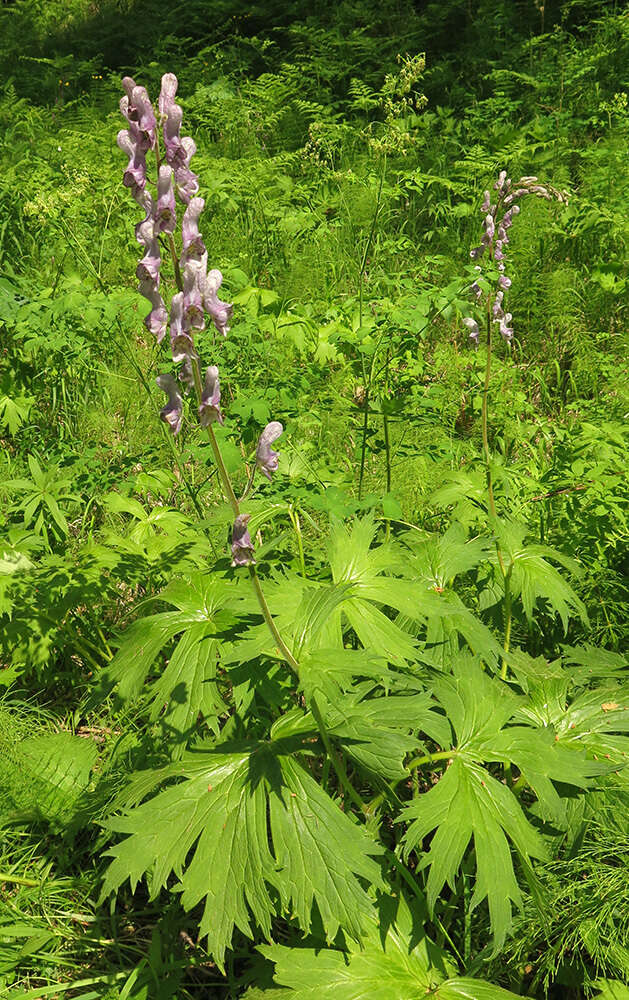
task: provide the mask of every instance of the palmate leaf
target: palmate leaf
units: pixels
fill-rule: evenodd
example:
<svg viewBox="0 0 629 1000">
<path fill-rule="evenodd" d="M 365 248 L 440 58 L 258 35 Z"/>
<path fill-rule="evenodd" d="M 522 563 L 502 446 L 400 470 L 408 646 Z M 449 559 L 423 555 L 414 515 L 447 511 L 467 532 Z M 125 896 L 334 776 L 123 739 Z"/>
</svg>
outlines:
<svg viewBox="0 0 629 1000">
<path fill-rule="evenodd" d="M 547 857 L 543 839 L 526 819 L 513 793 L 473 761 L 455 757 L 438 784 L 404 810 L 402 820 L 412 821 L 405 835 L 406 854 L 420 845 L 424 838 L 436 828 L 429 851 L 420 865 L 430 867 L 427 885 L 428 901 L 432 908 L 446 881 L 453 888 L 455 877 L 471 840 L 473 837 L 476 857 L 476 883 L 471 905 L 473 909 L 487 896 L 496 951 L 501 946 L 511 925 L 512 903 L 521 906 L 521 895 L 515 876 L 509 843 L 509 839 L 524 859 Z"/>
<path fill-rule="evenodd" d="M 532 623 L 534 610 L 538 601 L 545 600 L 560 617 L 565 631 L 567 631 L 569 617 L 577 614 L 583 622 L 588 622 L 585 606 L 561 574 L 549 563 L 548 558 L 558 562 L 572 573 L 578 573 L 580 569 L 577 563 L 556 550 L 543 545 L 525 543 L 524 539 L 528 532 L 527 527 L 521 523 L 504 521 L 496 524 L 495 528 L 507 569 L 510 573 L 512 595 L 520 597 L 528 621 Z"/>
<path fill-rule="evenodd" d="M 277 893 L 283 910 L 295 918 L 306 932 L 310 927 L 314 900 L 317 904 L 328 939 L 333 939 L 341 926 L 351 937 L 360 937 L 372 904 L 361 883 L 381 886 L 380 868 L 373 859 L 381 849 L 337 807 L 312 777 L 292 758 L 280 752 L 281 746 L 267 743 L 187 753 L 177 768 L 181 781 L 161 791 L 126 815 L 111 818 L 105 826 L 128 837 L 109 851 L 114 859 L 106 873 L 103 897 L 129 879 L 133 888 L 146 872 L 152 898 L 156 896 L 173 872 L 181 880 L 182 904 L 187 910 L 206 899 L 200 928 L 221 967 L 235 927 L 250 936 L 252 919 L 268 938 Z M 175 773 L 175 765 L 158 773 L 158 780 Z M 133 790 L 134 798 L 142 787 L 142 777 Z M 150 775 L 143 789 L 152 787 Z"/>
<path fill-rule="evenodd" d="M 515 995 L 482 980 L 450 978 L 452 971 L 442 952 L 425 936 L 421 924 L 413 925 L 405 901 L 392 898 L 389 902 L 398 910 L 393 919 L 372 919 L 369 935 L 358 944 L 349 943 L 346 951 L 327 948 L 292 948 L 276 944 L 258 948 L 264 956 L 275 963 L 275 982 L 286 988 L 280 992 L 255 990 L 245 994 L 245 1000 L 277 1000 L 284 995 L 287 1000 L 411 1000 L 424 1000 L 427 996 L 440 1000 L 507 1000 Z"/>
<path fill-rule="evenodd" d="M 511 844 L 527 865 L 535 858 L 544 859 L 547 853 L 543 839 L 526 817 L 516 795 L 483 766 L 490 762 L 515 763 L 550 814 L 557 817 L 559 796 L 553 781 L 588 788 L 593 776 L 605 770 L 601 765 L 587 760 L 581 750 L 560 745 L 551 728 L 509 725 L 522 703 L 495 679 L 482 672 L 472 660 L 461 659 L 456 666 L 456 676 L 437 678 L 433 685 L 434 694 L 443 707 L 456 737 L 450 764 L 436 786 L 410 804 L 401 814 L 400 821 L 410 822 L 404 838 L 406 854 L 423 847 L 423 839 L 434 831 L 427 856 L 420 860 L 420 866 L 430 867 L 427 886 L 429 906 L 433 906 L 445 883 L 452 885 L 472 839 L 475 847 L 476 879 L 472 908 L 487 898 L 495 948 L 501 947 L 512 921 L 512 903 L 519 906 L 521 899 L 512 861 Z"/>
<path fill-rule="evenodd" d="M 414 636 L 418 623 L 428 624 L 428 637 L 432 642 L 444 640 L 440 632 L 436 640 L 429 632 L 436 622 L 441 631 L 445 628 L 463 636 L 470 648 L 492 665 L 499 664 L 502 651 L 499 644 L 488 629 L 472 615 L 455 594 L 438 594 L 432 584 L 426 585 L 406 548 L 389 544 L 371 548 L 376 529 L 372 518 L 366 518 L 355 522 L 350 533 L 342 524 L 335 525 L 331 534 L 329 559 L 336 586 L 351 585 L 350 595 L 342 605 L 341 611 L 365 647 L 378 650 L 392 663 L 400 665 L 420 658 L 417 641 Z M 387 607 L 399 613 L 395 622 L 380 608 Z"/>
<path fill-rule="evenodd" d="M 234 612 L 239 606 L 239 599 L 227 581 L 197 573 L 187 579 L 172 583 L 159 595 L 159 599 L 177 609 L 137 619 L 124 633 L 117 653 L 99 677 L 99 686 L 90 699 L 90 705 L 97 703 L 114 688 L 121 700 L 132 699 L 140 694 L 153 664 L 176 636 L 181 636 L 171 655 L 169 663 L 147 693 L 153 703 L 152 718 L 156 718 L 163 712 L 167 723 L 180 735 L 185 735 L 201 711 L 215 729 L 217 717 L 224 709 L 216 684 L 216 636 L 235 621 Z"/>
</svg>

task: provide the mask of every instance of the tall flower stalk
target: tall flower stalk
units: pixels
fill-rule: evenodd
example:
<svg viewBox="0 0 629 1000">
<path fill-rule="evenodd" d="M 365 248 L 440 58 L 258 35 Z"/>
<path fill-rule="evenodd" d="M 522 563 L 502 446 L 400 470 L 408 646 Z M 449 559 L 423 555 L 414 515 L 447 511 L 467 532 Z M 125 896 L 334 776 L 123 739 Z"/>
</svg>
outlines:
<svg viewBox="0 0 629 1000">
<path fill-rule="evenodd" d="M 231 550 L 233 568 L 247 568 L 260 610 L 280 655 L 298 678 L 300 664 L 280 633 L 268 605 L 255 563 L 255 547 L 248 528 L 249 515 L 242 511 L 215 434 L 214 423 L 223 423 L 218 365 L 209 365 L 204 376 L 195 343 L 195 333 L 205 328 L 207 316 L 220 335 L 227 336 L 234 306 L 218 298 L 223 276 L 218 269 L 208 270 L 208 254 L 199 226 L 205 203 L 198 195 L 199 183 L 189 164 L 197 148 L 192 138 L 180 135 L 183 113 L 175 99 L 178 86 L 177 78 L 171 73 L 163 75 L 157 115 L 144 88 L 127 76 L 122 81 L 125 92 L 119 107 L 129 126 L 118 133 L 117 144 L 129 159 L 122 180 L 146 215 L 135 227 L 136 239 L 144 251 L 136 269 L 140 292 L 152 306 L 143 323 L 161 345 L 168 331 L 172 361 L 180 367 L 176 376 L 171 371 L 157 376 L 156 384 L 168 397 L 159 414 L 174 436 L 180 433 L 184 418 L 183 394 L 187 388 L 195 392 L 198 423 L 208 436 L 224 497 L 233 511 Z M 341 757 L 335 753 L 315 696 L 309 706 L 319 731 L 322 743 L 345 795 L 364 813 L 365 806 L 349 780 Z M 263 430 L 256 449 L 255 469 L 270 480 L 278 468 L 280 456 L 271 446 L 284 433 L 280 421 L 271 421 Z M 161 269 L 163 248 L 172 264 L 176 289 L 168 304 L 164 301 Z M 174 238 L 178 230 L 177 199 L 184 206 L 181 221 L 181 253 Z M 152 156 L 156 177 L 152 182 L 147 164 L 147 154 Z"/>
<path fill-rule="evenodd" d="M 565 201 L 565 194 L 548 185 L 540 184 L 536 176 L 523 176 L 513 184 L 506 171 L 502 170 L 493 186 L 494 197 L 489 190 L 485 190 L 481 210 L 483 217 L 483 231 L 480 244 L 470 251 L 470 256 L 476 263 L 478 278 L 471 285 L 482 320 L 470 316 L 463 319 L 471 340 L 477 347 L 480 339 L 480 323 L 484 323 L 486 331 L 486 360 L 482 399 L 481 420 L 483 452 L 485 463 L 489 513 L 494 526 L 497 518 L 488 428 L 488 405 L 491 375 L 493 336 L 494 327 L 498 326 L 499 334 L 509 346 L 513 340 L 512 314 L 505 310 L 505 297 L 512 285 L 512 280 L 506 273 L 510 240 L 509 231 L 520 210 L 520 202 L 525 196 L 532 195 L 549 200 Z M 500 676 L 506 680 L 507 670 L 506 655 L 509 651 L 512 625 L 511 578 L 512 566 L 506 566 L 500 543 L 496 538 L 496 552 L 504 589 L 503 609 L 504 629 L 504 653 Z M 488 290 L 484 293 L 482 285 L 488 283 Z M 485 263 L 486 275 L 481 260 Z"/>
</svg>

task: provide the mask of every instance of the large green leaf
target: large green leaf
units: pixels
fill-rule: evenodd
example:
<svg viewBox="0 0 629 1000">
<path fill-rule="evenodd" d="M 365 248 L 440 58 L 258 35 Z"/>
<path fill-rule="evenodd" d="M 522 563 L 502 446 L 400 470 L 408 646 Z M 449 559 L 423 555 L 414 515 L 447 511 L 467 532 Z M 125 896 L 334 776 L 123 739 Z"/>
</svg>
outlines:
<svg viewBox="0 0 629 1000">
<path fill-rule="evenodd" d="M 443 706 L 456 738 L 451 760 L 438 784 L 414 801 L 402 812 L 401 821 L 411 821 L 404 838 L 406 854 L 416 849 L 420 854 L 420 866 L 430 867 L 427 886 L 429 903 L 432 907 L 446 882 L 452 885 L 472 839 L 475 847 L 476 879 L 472 908 L 487 897 L 495 947 L 500 948 L 511 925 L 513 903 L 520 906 L 521 898 L 511 857 L 511 845 L 528 866 L 532 858 L 546 858 L 545 842 L 526 817 L 517 796 L 484 765 L 494 762 L 516 765 L 552 818 L 561 818 L 560 798 L 553 781 L 588 788 L 592 777 L 605 769 L 599 764 L 587 760 L 580 748 L 560 745 L 551 728 L 508 725 L 522 704 L 500 681 L 482 672 L 472 660 L 459 660 L 454 676 L 437 678 L 434 683 L 434 695 Z M 422 858 L 423 840 L 435 830 L 428 853 Z"/>
<path fill-rule="evenodd" d="M 288 1000 L 410 1000 L 424 1000 L 428 996 L 441 1000 L 468 998 L 475 1000 L 507 1000 L 514 995 L 482 980 L 448 978 L 452 971 L 443 953 L 427 939 L 420 922 L 416 921 L 414 926 L 405 903 L 392 897 L 390 909 L 397 909 L 393 919 L 381 912 L 379 920 L 373 920 L 368 936 L 359 944 L 349 943 L 346 951 L 327 948 L 292 948 L 276 944 L 259 947 L 262 954 L 275 963 L 275 982 L 286 988 L 281 994 Z M 275 1000 L 275 991 L 259 991 L 246 995 L 247 1000 L 264 1000 L 267 996 Z"/>
<path fill-rule="evenodd" d="M 276 912 L 274 888 L 279 895 L 282 909 L 296 917 L 304 931 L 309 929 L 315 900 L 330 940 L 341 926 L 350 936 L 360 937 L 371 904 L 362 884 L 381 885 L 380 868 L 373 859 L 381 849 L 335 805 L 313 778 L 293 759 L 280 753 L 272 744 L 253 744 L 228 751 L 203 750 L 186 754 L 176 771 L 183 780 L 161 791 L 125 815 L 115 817 L 106 822 L 109 829 L 129 836 L 109 852 L 114 858 L 106 874 L 103 896 L 129 879 L 133 887 L 146 873 L 152 898 L 165 886 L 172 872 L 180 878 L 183 904 L 187 910 L 205 899 L 201 928 L 218 963 L 222 964 L 235 926 L 251 936 L 251 919 L 268 938 L 271 919 Z M 174 765 L 158 774 L 158 780 L 176 773 Z M 142 787 L 142 778 L 133 790 L 134 798 Z M 149 775 L 143 787 L 154 785 Z"/>
</svg>

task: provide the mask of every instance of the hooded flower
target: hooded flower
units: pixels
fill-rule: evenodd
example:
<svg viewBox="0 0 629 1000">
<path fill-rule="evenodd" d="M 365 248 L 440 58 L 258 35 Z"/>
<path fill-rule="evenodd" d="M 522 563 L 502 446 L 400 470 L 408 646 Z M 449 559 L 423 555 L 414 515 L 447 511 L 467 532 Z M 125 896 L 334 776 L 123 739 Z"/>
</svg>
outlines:
<svg viewBox="0 0 629 1000">
<path fill-rule="evenodd" d="M 139 291 L 144 297 L 148 299 L 152 307 L 151 312 L 144 318 L 144 324 L 149 331 L 156 336 L 159 345 L 164 338 L 168 322 L 168 315 L 167 310 L 156 285 L 150 278 L 145 276 L 140 282 Z"/>
<path fill-rule="evenodd" d="M 232 566 L 236 567 L 241 566 L 247 566 L 255 563 L 255 550 L 247 526 L 251 516 L 250 514 L 241 514 L 236 517 L 233 525 L 231 549 L 232 555 Z"/>
<path fill-rule="evenodd" d="M 499 331 L 504 340 L 509 343 L 512 341 L 514 333 L 513 329 L 508 325 L 512 318 L 512 314 L 507 312 L 500 320 Z"/>
<path fill-rule="evenodd" d="M 170 166 L 163 164 L 159 167 L 158 184 L 158 198 L 156 212 L 156 231 L 173 234 L 176 224 L 176 211 L 175 196 L 173 184 L 173 171 Z"/>
<path fill-rule="evenodd" d="M 136 227 L 136 237 L 146 250 L 144 257 L 138 263 L 136 270 L 136 275 L 141 282 L 150 279 L 159 288 L 161 258 L 159 243 L 155 230 L 155 223 L 152 218 L 148 218 Z"/>
<path fill-rule="evenodd" d="M 279 453 L 272 450 L 270 446 L 283 432 L 283 425 L 277 421 L 271 421 L 265 428 L 260 436 L 256 452 L 256 464 L 259 470 L 270 480 L 272 479 L 272 473 L 277 470 L 279 463 Z"/>
<path fill-rule="evenodd" d="M 233 304 L 221 301 L 217 295 L 223 279 L 221 272 L 213 268 L 206 276 L 203 289 L 203 305 L 210 316 L 218 332 L 225 337 L 230 328 L 228 324 L 233 314 Z"/>
<path fill-rule="evenodd" d="M 140 147 L 139 143 L 128 130 L 123 129 L 118 132 L 117 139 L 117 145 L 128 157 L 128 165 L 123 174 L 123 184 L 131 189 L 135 197 L 146 186 L 146 161 L 144 152 Z"/>
<path fill-rule="evenodd" d="M 144 151 L 154 148 L 156 140 L 156 121 L 154 111 L 147 92 L 143 86 L 137 86 L 132 78 L 124 77 L 122 81 L 126 94 L 120 101 L 120 110 L 124 117 L 128 120 L 131 134 L 136 133 L 140 146 Z"/>
<path fill-rule="evenodd" d="M 472 317 L 467 317 L 462 320 L 463 324 L 470 330 L 469 337 L 478 345 L 479 335 L 479 329 L 478 324 Z"/>
<path fill-rule="evenodd" d="M 181 261 L 182 268 L 188 259 L 201 259 L 206 252 L 206 248 L 198 227 L 200 216 L 204 208 L 205 203 L 203 198 L 194 197 L 190 201 L 185 210 L 182 223 L 182 239 L 183 251 Z"/>
<path fill-rule="evenodd" d="M 192 328 L 202 330 L 205 326 L 205 320 L 203 306 L 203 291 L 205 287 L 207 262 L 207 254 L 200 260 L 191 259 L 187 261 L 183 270 L 183 282 L 184 286 L 183 295 L 183 321 L 184 329 L 188 331 Z"/>
<path fill-rule="evenodd" d="M 177 383 L 172 374 L 164 374 L 156 377 L 156 383 L 168 396 L 168 400 L 166 404 L 160 411 L 160 418 L 170 426 L 174 436 L 180 432 L 183 416 L 183 403 L 182 398 L 179 392 Z"/>
<path fill-rule="evenodd" d="M 189 165 L 192 157 L 196 152 L 196 145 L 192 137 L 184 136 L 179 143 L 183 152 L 183 158 L 177 159 L 177 162 L 172 161 L 175 168 L 175 181 L 177 192 L 182 201 L 187 205 L 192 197 L 196 195 L 199 189 L 199 184 L 197 175 L 192 172 Z"/>
<path fill-rule="evenodd" d="M 183 361 L 187 358 L 195 356 L 194 344 L 192 338 L 184 327 L 184 292 L 178 292 L 172 298 L 170 312 L 170 336 L 172 356 L 175 363 Z"/>
<path fill-rule="evenodd" d="M 202 426 L 207 426 L 216 421 L 222 424 L 224 420 L 223 415 L 220 409 L 220 389 L 218 367 L 211 366 L 206 369 L 203 391 L 199 408 L 199 418 Z"/>
</svg>

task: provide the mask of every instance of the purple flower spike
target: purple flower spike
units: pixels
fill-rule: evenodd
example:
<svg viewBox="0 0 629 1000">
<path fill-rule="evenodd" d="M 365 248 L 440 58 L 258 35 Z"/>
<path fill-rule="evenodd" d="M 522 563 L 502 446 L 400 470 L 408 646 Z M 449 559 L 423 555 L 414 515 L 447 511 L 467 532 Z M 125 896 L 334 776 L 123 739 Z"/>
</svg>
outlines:
<svg viewBox="0 0 629 1000">
<path fill-rule="evenodd" d="M 206 276 L 203 293 L 203 305 L 210 316 L 218 332 L 225 337 L 230 328 L 229 323 L 233 313 L 233 304 L 221 301 L 217 295 L 223 279 L 221 272 L 213 268 Z"/>
<path fill-rule="evenodd" d="M 117 146 L 128 156 L 129 162 L 123 176 L 123 184 L 127 187 L 131 188 L 135 196 L 137 191 L 142 191 L 146 184 L 146 161 L 144 153 L 138 142 L 128 130 L 122 129 L 117 136 Z"/>
<path fill-rule="evenodd" d="M 183 416 L 183 401 L 178 389 L 178 385 L 172 374 L 164 374 L 156 377 L 156 383 L 168 396 L 168 400 L 166 404 L 160 411 L 160 418 L 170 426 L 174 436 L 180 432 Z"/>
<path fill-rule="evenodd" d="M 462 321 L 465 326 L 470 330 L 469 336 L 477 345 L 479 340 L 479 328 L 477 323 L 474 319 L 470 317 L 465 317 Z"/>
<path fill-rule="evenodd" d="M 277 470 L 279 463 L 279 453 L 273 451 L 270 446 L 283 432 L 283 425 L 277 421 L 272 421 L 266 426 L 261 435 L 258 444 L 256 452 L 256 464 L 258 468 L 270 481 L 272 478 L 272 473 Z"/>
<path fill-rule="evenodd" d="M 144 277 L 140 282 L 139 291 L 144 297 L 148 299 L 152 307 L 151 312 L 144 318 L 144 323 L 149 332 L 155 335 L 159 345 L 164 339 L 168 321 L 168 315 L 167 310 L 156 285 L 150 278 Z"/>
<path fill-rule="evenodd" d="M 173 361 L 177 363 L 183 361 L 187 358 L 196 356 L 192 338 L 184 327 L 184 292 L 178 292 L 172 297 L 170 315 L 170 336 Z"/>
<path fill-rule="evenodd" d="M 182 237 L 183 251 L 181 265 L 182 267 L 188 259 L 201 259 L 206 252 L 206 248 L 198 227 L 200 217 L 205 205 L 204 199 L 195 197 L 190 200 L 185 210 L 182 223 Z"/>
<path fill-rule="evenodd" d="M 199 418 L 202 426 L 207 426 L 214 422 L 218 422 L 223 425 L 224 418 L 220 408 L 220 388 L 218 367 L 211 366 L 206 369 L 203 392 L 201 398 L 201 402 L 199 406 Z"/>
<path fill-rule="evenodd" d="M 233 527 L 231 548 L 232 556 L 232 566 L 236 567 L 253 565 L 255 562 L 255 550 L 247 526 L 251 516 L 250 514 L 241 514 L 236 517 Z"/>
<path fill-rule="evenodd" d="M 158 197 L 156 215 L 156 231 L 173 234 L 176 224 L 176 208 L 173 181 L 173 169 L 169 166 L 162 164 L 159 169 L 158 184 Z"/>
</svg>

